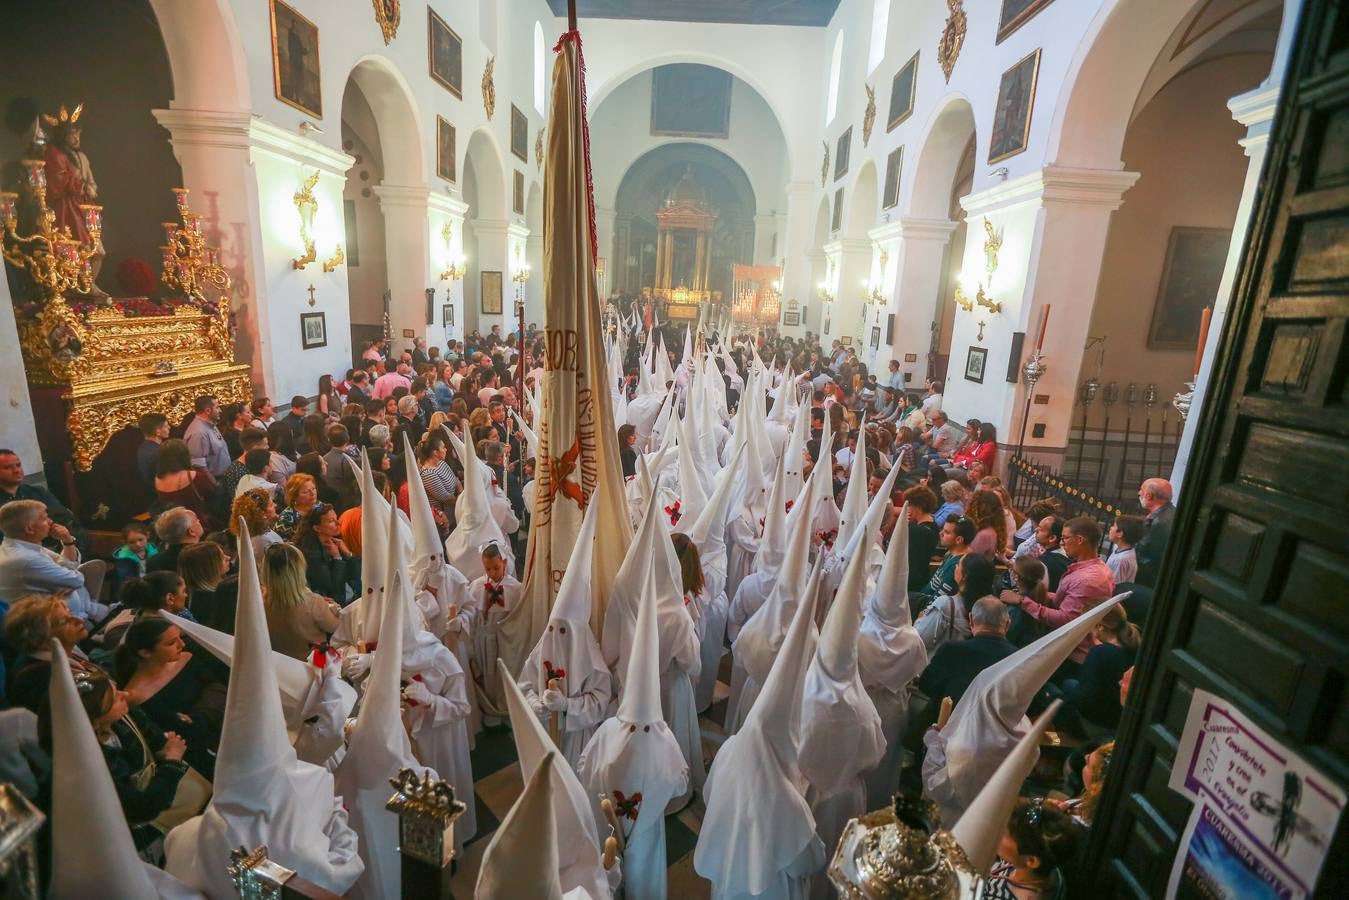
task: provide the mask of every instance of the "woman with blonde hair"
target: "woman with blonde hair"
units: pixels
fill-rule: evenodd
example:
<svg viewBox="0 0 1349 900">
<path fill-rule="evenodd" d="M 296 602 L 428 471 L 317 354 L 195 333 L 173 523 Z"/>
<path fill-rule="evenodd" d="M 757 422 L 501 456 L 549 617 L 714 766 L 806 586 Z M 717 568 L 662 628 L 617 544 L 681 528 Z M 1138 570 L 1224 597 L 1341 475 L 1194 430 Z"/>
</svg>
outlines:
<svg viewBox="0 0 1349 900">
<path fill-rule="evenodd" d="M 282 542 L 283 538 L 272 528 L 278 519 L 274 498 L 269 491 L 261 489 L 251 489 L 236 497 L 231 508 L 229 531 L 239 537 L 240 519 L 247 525 L 256 558 L 261 561 L 263 552 L 271 545 Z"/>
<path fill-rule="evenodd" d="M 329 599 L 320 596 L 308 588 L 305 559 L 299 549 L 285 542 L 267 547 L 260 561 L 261 583 L 272 650 L 304 661 L 315 646 L 326 642 L 339 623 L 338 606 Z"/>
<path fill-rule="evenodd" d="M 315 506 L 319 501 L 319 494 L 317 482 L 311 474 L 298 473 L 291 476 L 286 482 L 284 490 L 285 507 L 281 512 L 274 527 L 276 532 L 285 540 L 292 540 L 299 523 Z"/>
<path fill-rule="evenodd" d="M 970 547 L 971 552 L 983 553 L 992 557 L 995 561 L 1006 557 L 1008 553 L 1008 537 L 1009 533 L 1002 503 L 996 492 L 989 490 L 976 491 L 970 498 L 964 514 L 974 522 L 976 529 L 976 536 Z"/>
</svg>

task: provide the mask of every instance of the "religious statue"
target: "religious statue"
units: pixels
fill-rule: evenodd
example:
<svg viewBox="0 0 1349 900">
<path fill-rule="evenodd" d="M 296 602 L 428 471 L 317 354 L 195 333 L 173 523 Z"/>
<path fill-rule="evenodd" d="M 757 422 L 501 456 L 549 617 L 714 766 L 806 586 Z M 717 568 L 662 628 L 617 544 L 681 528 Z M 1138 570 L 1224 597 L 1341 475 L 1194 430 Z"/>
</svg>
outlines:
<svg viewBox="0 0 1349 900">
<path fill-rule="evenodd" d="M 963 0 L 946 0 L 949 12 L 938 46 L 938 61 L 948 84 L 965 37 L 967 24 L 967 16 L 963 9 Z"/>
<path fill-rule="evenodd" d="M 496 103 L 496 93 L 494 81 L 494 69 L 495 57 L 490 57 L 486 62 L 482 78 L 481 85 L 485 114 L 490 122 L 494 114 Z"/>
<path fill-rule="evenodd" d="M 81 128 L 79 121 L 83 108 L 81 103 L 70 113 L 63 104 L 56 115 L 44 114 L 43 118 L 51 131 L 45 150 L 47 194 L 47 205 L 55 214 L 57 228 L 69 228 L 70 235 L 85 245 L 91 237 L 80 204 L 96 203 L 97 199 L 97 187 L 88 157 L 81 149 Z M 104 256 L 100 247 L 94 271 Z"/>
<path fill-rule="evenodd" d="M 983 225 L 986 236 L 983 249 L 986 258 L 985 271 L 990 282 L 998 266 L 998 254 L 1003 241 L 1003 230 L 994 228 L 985 216 Z"/>
</svg>

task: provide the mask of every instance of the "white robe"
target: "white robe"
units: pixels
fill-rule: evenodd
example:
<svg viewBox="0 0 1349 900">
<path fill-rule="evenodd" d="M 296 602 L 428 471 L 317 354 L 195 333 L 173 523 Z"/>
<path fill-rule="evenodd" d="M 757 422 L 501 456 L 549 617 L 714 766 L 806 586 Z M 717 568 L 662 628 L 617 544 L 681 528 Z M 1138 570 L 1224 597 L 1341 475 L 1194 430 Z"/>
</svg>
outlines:
<svg viewBox="0 0 1349 900">
<path fill-rule="evenodd" d="M 911 625 L 889 626 L 876 616 L 868 603 L 861 626 L 858 647 L 858 664 L 863 684 L 881 718 L 882 727 L 887 743 L 887 752 L 875 769 L 865 775 L 867 809 L 875 809 L 888 805 L 898 786 L 904 751 L 902 741 L 907 726 L 911 684 L 926 667 L 929 658 L 920 636 Z"/>
<path fill-rule="evenodd" d="M 758 693 L 759 686 L 748 674 L 741 659 L 734 653 L 734 642 L 741 629 L 764 604 L 772 591 L 777 575 L 773 573 L 752 573 L 742 581 L 728 609 L 726 628 L 727 640 L 731 643 L 733 660 L 730 689 L 725 725 L 726 732 L 731 735 L 738 730 Z"/>
<path fill-rule="evenodd" d="M 701 649 L 701 670 L 695 685 L 695 702 L 699 713 L 705 712 L 712 704 L 722 656 L 724 652 L 728 609 L 729 605 L 724 591 L 719 592 L 711 599 L 706 589 L 690 599 L 688 606 L 694 618 Z"/>
<path fill-rule="evenodd" d="M 505 607 L 494 604 L 489 611 L 486 605 L 486 576 L 480 577 L 471 583 L 469 589 L 469 604 L 474 611 L 476 620 L 472 638 L 473 652 L 471 663 L 471 676 L 478 693 L 478 699 L 484 724 L 495 725 L 507 719 L 504 688 L 498 668 L 500 622 L 520 603 L 523 593 L 523 585 L 508 572 L 503 580 Z"/>
<path fill-rule="evenodd" d="M 465 804 L 465 813 L 454 823 L 456 853 L 462 852 L 463 843 L 475 835 L 477 829 L 473 776 L 469 749 L 468 722 L 470 711 L 466 678 L 453 654 L 446 647 L 432 646 L 429 658 L 418 660 L 414 666 L 404 662 L 404 679 L 418 678 L 433 696 L 429 707 L 409 706 L 404 716 L 410 724 L 410 735 L 414 753 L 423 764 L 431 767 L 454 787 L 456 798 Z"/>
<path fill-rule="evenodd" d="M 560 751 L 571 767 L 576 770 L 585 747 L 607 715 L 613 693 L 612 678 L 607 669 L 599 668 L 590 672 L 579 686 L 573 686 L 569 678 L 566 682 L 567 709 L 557 714 L 559 729 L 558 743 Z M 539 657 L 540 650 L 537 645 L 526 661 L 518 682 L 526 700 L 540 721 L 547 728 L 554 713 L 543 706 L 542 699 L 536 687 L 542 662 Z"/>
</svg>

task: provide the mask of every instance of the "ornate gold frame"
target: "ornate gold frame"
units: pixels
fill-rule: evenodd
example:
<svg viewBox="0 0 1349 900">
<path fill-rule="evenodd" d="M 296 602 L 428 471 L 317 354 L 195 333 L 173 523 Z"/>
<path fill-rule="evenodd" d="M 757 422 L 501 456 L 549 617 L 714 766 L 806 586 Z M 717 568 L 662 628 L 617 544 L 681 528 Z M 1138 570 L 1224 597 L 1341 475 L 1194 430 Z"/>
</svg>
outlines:
<svg viewBox="0 0 1349 900">
<path fill-rule="evenodd" d="M 887 155 L 885 190 L 882 200 L 882 210 L 888 210 L 898 206 L 901 188 L 903 165 L 904 145 L 900 145 Z M 890 162 L 898 156 L 895 190 L 893 200 L 888 195 Z"/>
<path fill-rule="evenodd" d="M 298 19 L 313 27 L 316 37 L 314 49 L 315 53 L 315 66 L 321 82 L 321 66 L 319 30 L 313 22 L 282 0 L 269 0 L 274 97 L 282 102 L 318 119 L 323 119 L 321 88 L 319 94 L 319 110 L 310 109 L 284 96 L 281 91 L 278 46 L 278 33 L 276 19 L 276 7 L 279 3 Z"/>
<path fill-rule="evenodd" d="M 436 120 L 436 133 L 435 137 L 436 157 L 436 176 L 452 184 L 457 184 L 457 133 L 454 125 L 438 114 Z M 441 134 L 442 128 L 449 129 L 451 149 L 450 167 L 451 177 L 447 177 L 442 173 Z"/>
<path fill-rule="evenodd" d="M 485 64 L 481 82 L 482 95 L 485 113 L 489 121 L 493 118 L 496 106 L 496 93 L 494 81 L 494 70 L 495 56 L 488 58 Z"/>
<path fill-rule="evenodd" d="M 428 65 L 428 70 L 430 77 L 456 97 L 462 99 L 463 59 L 463 41 L 461 36 L 453 29 L 432 9 L 428 5 L 428 27 L 427 31 Z M 437 73 L 435 66 L 435 45 L 434 40 L 435 28 L 437 24 L 459 41 L 460 51 L 460 67 L 459 75 L 461 84 L 458 88 Z"/>
<path fill-rule="evenodd" d="M 888 111 L 887 133 L 892 131 L 913 114 L 916 104 L 916 92 L 920 51 L 914 54 L 895 74 L 892 78 L 892 91 Z M 901 75 L 912 67 L 913 76 L 910 83 L 909 95 L 906 111 L 892 118 L 888 116 L 894 102 L 894 93 Z"/>
<path fill-rule="evenodd" d="M 863 118 L 862 135 L 864 150 L 868 145 L 873 130 L 877 112 L 876 108 L 875 91 L 868 83 L 864 83 L 867 100 Z"/>
<path fill-rule="evenodd" d="M 1002 0 L 999 9 L 999 23 L 994 45 L 1000 44 L 1050 4 L 1054 0 L 1034 0 L 1024 9 L 1010 20 L 1003 22 L 1003 14 L 1007 0 Z"/>
<path fill-rule="evenodd" d="M 385 12 L 385 0 L 372 0 L 376 20 L 380 27 L 385 45 L 389 45 L 396 36 L 401 20 L 401 9 L 400 0 L 391 0 L 393 8 L 392 17 Z"/>
<path fill-rule="evenodd" d="M 938 45 L 938 60 L 948 84 L 954 67 L 961 51 L 967 30 L 967 16 L 963 9 L 962 0 L 946 0 L 949 12 Z"/>
<path fill-rule="evenodd" d="M 1038 84 L 1038 72 L 1040 65 L 1042 48 L 1037 48 L 1004 72 L 1000 81 L 998 96 L 994 109 L 994 119 L 995 125 L 1000 101 L 1002 96 L 1002 86 L 1008 75 L 1018 69 L 1033 57 L 1034 63 L 1030 86 L 1030 99 L 1022 132 L 1019 147 L 1012 151 L 992 157 L 992 129 L 990 133 L 990 156 L 986 164 L 990 165 L 1024 152 L 1028 146 L 1029 133 L 1032 122 Z"/>
</svg>

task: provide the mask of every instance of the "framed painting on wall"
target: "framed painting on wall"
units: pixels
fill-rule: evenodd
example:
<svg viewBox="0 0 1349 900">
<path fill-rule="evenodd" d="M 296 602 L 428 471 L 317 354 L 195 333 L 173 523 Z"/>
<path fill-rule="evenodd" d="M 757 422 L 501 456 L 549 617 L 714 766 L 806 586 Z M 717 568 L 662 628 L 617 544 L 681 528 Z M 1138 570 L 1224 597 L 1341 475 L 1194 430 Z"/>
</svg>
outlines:
<svg viewBox="0 0 1349 900">
<path fill-rule="evenodd" d="M 999 44 L 1052 2 L 1052 0 L 1002 0 L 995 43 Z"/>
<path fill-rule="evenodd" d="M 502 314 L 503 290 L 503 273 L 499 271 L 481 271 L 480 276 L 480 286 L 481 310 L 483 314 L 492 315 L 498 315 Z"/>
<path fill-rule="evenodd" d="M 914 110 L 916 95 L 916 79 L 919 56 L 918 52 L 896 73 L 892 81 L 892 90 L 889 107 L 887 127 L 887 132 L 891 131 L 908 118 Z"/>
<path fill-rule="evenodd" d="M 523 171 L 516 170 L 513 174 L 513 196 L 512 207 L 515 214 L 523 215 L 525 210 L 525 180 Z"/>
<path fill-rule="evenodd" d="M 1001 80 L 994 114 L 988 163 L 992 164 L 1020 153 L 1027 148 L 1035 96 L 1041 53 L 1041 49 L 1036 49 L 1005 72 Z"/>
<path fill-rule="evenodd" d="M 1172 350 L 1193 350 L 1199 339 L 1201 311 L 1215 302 L 1231 243 L 1231 230 L 1178 226 L 1172 228 L 1149 331 L 1147 345 L 1149 349 Z"/>
<path fill-rule="evenodd" d="M 528 120 L 524 113 L 512 103 L 511 107 L 510 128 L 510 143 L 511 153 L 524 162 L 528 162 Z"/>
<path fill-rule="evenodd" d="M 783 316 L 783 326 L 799 326 L 801 323 L 800 311 L 784 311 Z"/>
<path fill-rule="evenodd" d="M 277 99 L 318 119 L 322 119 L 322 106 L 319 47 L 319 33 L 316 25 L 281 0 L 270 0 L 272 54 L 275 95 Z"/>
<path fill-rule="evenodd" d="M 831 231 L 837 233 L 841 227 L 842 210 L 844 190 L 841 186 L 835 193 L 831 219 Z"/>
<path fill-rule="evenodd" d="M 971 346 L 968 352 L 965 374 L 965 379 L 980 384 L 984 383 L 984 378 L 988 349 Z"/>
<path fill-rule="evenodd" d="M 326 314 L 322 312 L 313 312 L 311 313 L 302 313 L 300 317 L 301 325 L 302 349 L 306 350 L 324 347 L 327 345 L 326 326 Z"/>
<path fill-rule="evenodd" d="M 445 326 L 453 326 L 455 322 L 454 304 L 447 303 L 443 305 L 442 312 L 442 324 Z"/>
<path fill-rule="evenodd" d="M 891 152 L 887 159 L 883 204 L 883 210 L 887 210 L 897 206 L 899 199 L 900 180 L 902 169 L 904 147 L 902 145 Z"/>
<path fill-rule="evenodd" d="M 872 326 L 870 345 L 871 349 L 879 349 L 880 341 L 881 330 L 880 326 Z"/>
<path fill-rule="evenodd" d="M 716 67 L 697 64 L 669 64 L 655 67 L 652 71 L 650 130 L 651 135 L 724 139 L 729 137 L 729 125 L 732 96 L 732 75 Z"/>
<path fill-rule="evenodd" d="M 431 77 L 454 95 L 462 99 L 463 70 L 462 63 L 462 40 L 435 11 L 428 7 L 428 46 L 429 70 Z"/>
<path fill-rule="evenodd" d="M 441 116 L 437 115 L 436 167 L 437 175 L 452 184 L 457 182 L 456 152 L 456 135 L 455 128 Z"/>
<path fill-rule="evenodd" d="M 848 171 L 850 159 L 850 151 L 852 132 L 851 125 L 840 136 L 837 142 L 835 157 L 834 180 L 841 178 Z"/>
</svg>

